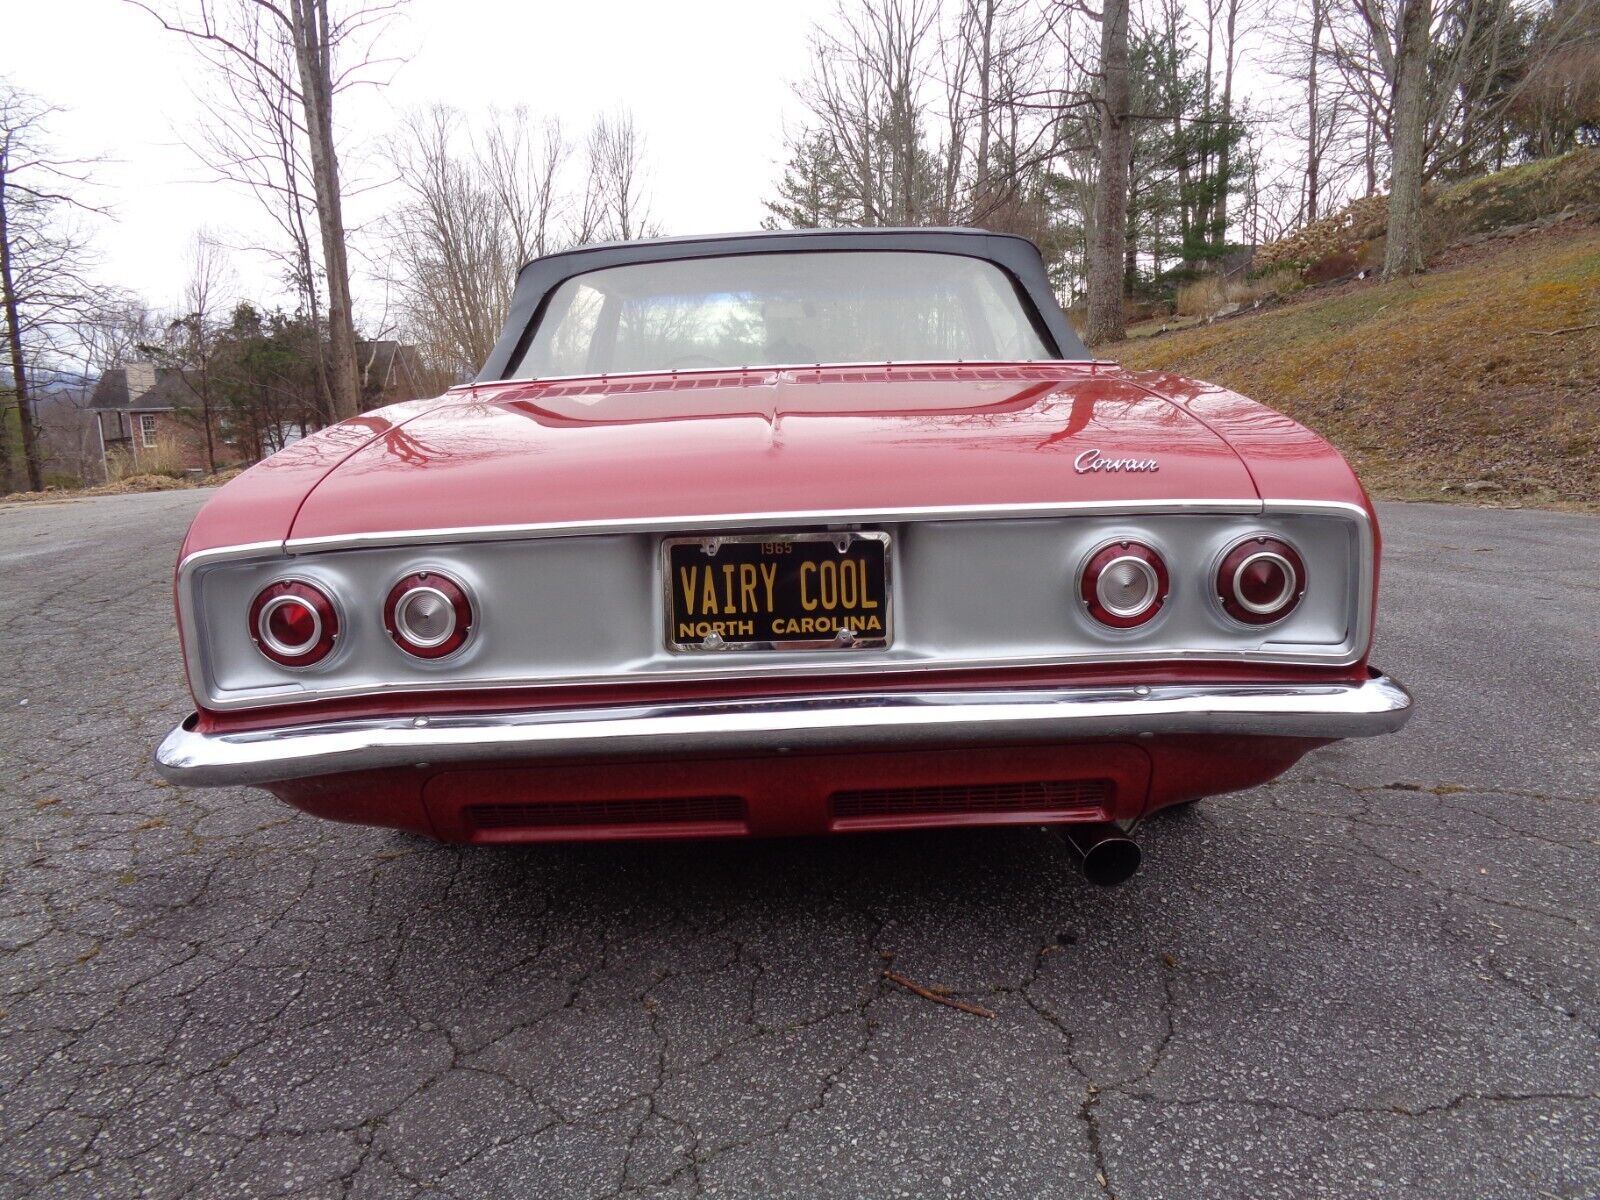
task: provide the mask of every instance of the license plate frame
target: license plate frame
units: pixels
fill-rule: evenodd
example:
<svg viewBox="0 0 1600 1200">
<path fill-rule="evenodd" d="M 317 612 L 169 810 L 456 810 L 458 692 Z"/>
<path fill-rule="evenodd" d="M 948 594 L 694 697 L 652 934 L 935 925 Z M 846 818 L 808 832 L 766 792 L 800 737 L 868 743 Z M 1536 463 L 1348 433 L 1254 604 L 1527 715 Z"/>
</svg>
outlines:
<svg viewBox="0 0 1600 1200">
<path fill-rule="evenodd" d="M 891 534 L 879 530 L 851 531 L 771 532 L 674 536 L 662 539 L 660 555 L 665 648 L 676 654 L 819 651 L 834 653 L 888 648 L 893 642 L 893 594 Z M 799 619 L 797 614 L 768 612 L 754 614 L 755 636 L 743 637 L 679 636 L 678 595 L 684 583 L 677 569 L 686 566 L 715 565 L 722 549 L 739 546 L 738 562 L 752 561 L 746 546 L 808 546 L 808 552 L 792 559 L 796 574 L 802 562 L 822 562 L 831 554 L 836 561 L 866 562 L 867 592 L 874 572 L 881 578 L 881 593 L 864 598 L 877 600 L 875 612 L 861 609 L 840 619 L 847 624 L 849 616 L 860 616 L 864 625 L 874 616 L 880 617 L 881 629 L 851 628 L 849 638 L 837 633 L 819 636 L 802 633 L 763 637 L 762 619 Z M 767 555 L 757 551 L 755 558 L 789 559 L 793 550 Z M 809 547 L 827 547 L 827 554 L 810 555 Z M 701 552 L 692 558 L 684 548 Z M 743 620 L 743 612 L 732 615 Z"/>
</svg>

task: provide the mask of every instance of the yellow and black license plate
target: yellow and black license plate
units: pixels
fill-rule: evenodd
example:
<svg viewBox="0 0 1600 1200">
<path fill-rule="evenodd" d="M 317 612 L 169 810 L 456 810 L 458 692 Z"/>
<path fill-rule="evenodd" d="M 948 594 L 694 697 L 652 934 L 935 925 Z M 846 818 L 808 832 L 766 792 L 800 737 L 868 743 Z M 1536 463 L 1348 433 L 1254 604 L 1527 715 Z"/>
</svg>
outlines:
<svg viewBox="0 0 1600 1200">
<path fill-rule="evenodd" d="M 785 649 L 852 649 L 887 646 L 891 637 L 887 549 L 889 536 L 880 532 L 745 535 L 669 538 L 663 543 L 668 647 L 676 651 Z"/>
</svg>

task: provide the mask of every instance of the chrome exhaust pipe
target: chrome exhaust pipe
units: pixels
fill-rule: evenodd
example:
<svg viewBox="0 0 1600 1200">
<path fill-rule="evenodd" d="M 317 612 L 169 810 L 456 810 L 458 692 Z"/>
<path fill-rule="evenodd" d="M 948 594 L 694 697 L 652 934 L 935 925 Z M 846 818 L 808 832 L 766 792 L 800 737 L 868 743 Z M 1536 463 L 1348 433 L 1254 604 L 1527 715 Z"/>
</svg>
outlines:
<svg viewBox="0 0 1600 1200">
<path fill-rule="evenodd" d="M 1104 887 L 1115 886 L 1125 882 L 1135 874 L 1141 862 L 1142 854 L 1138 846 L 1117 824 L 1109 822 L 1089 822 L 1085 823 L 1067 823 L 1051 827 L 1072 852 L 1084 876 L 1090 883 Z"/>
</svg>

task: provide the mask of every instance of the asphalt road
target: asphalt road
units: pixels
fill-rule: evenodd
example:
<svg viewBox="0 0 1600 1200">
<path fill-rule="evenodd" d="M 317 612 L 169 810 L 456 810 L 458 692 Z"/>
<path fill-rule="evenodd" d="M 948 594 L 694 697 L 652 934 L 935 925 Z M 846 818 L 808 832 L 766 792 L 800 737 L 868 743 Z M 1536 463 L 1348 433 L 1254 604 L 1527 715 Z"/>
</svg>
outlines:
<svg viewBox="0 0 1600 1200">
<path fill-rule="evenodd" d="M 147 766 L 152 745 L 186 709 L 167 591 L 172 555 L 199 494 L 182 493 L 0 508 L 0 1189 L 5 1197 L 596 1197 L 613 1195 L 1095 1197 L 1593 1197 L 1600 1193 L 1600 519 L 1429 506 L 1390 506 L 1378 662 L 1414 686 L 1422 709 L 1403 735 L 1321 751 L 1279 783 L 1150 822 L 1145 869 L 1127 888 L 1102 893 L 1079 881 L 1057 841 L 1036 830 L 740 844 L 464 850 L 301 816 L 259 793 L 165 788 Z M 927 1001 L 882 979 L 891 968 L 995 1011 L 992 1021 Z"/>
</svg>

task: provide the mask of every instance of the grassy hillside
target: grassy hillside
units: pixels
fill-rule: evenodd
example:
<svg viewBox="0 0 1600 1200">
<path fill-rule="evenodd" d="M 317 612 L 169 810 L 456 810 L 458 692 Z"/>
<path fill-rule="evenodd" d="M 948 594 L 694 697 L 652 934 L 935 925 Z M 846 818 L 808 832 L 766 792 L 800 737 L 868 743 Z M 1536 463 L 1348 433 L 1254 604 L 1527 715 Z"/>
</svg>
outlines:
<svg viewBox="0 0 1600 1200">
<path fill-rule="evenodd" d="M 1227 386 L 1284 411 L 1328 438 L 1346 454 L 1375 495 L 1440 500 L 1453 496 L 1526 503 L 1600 503 L 1600 225 L 1570 220 L 1546 230 L 1457 248 L 1415 281 L 1350 283 L 1301 293 L 1279 308 L 1101 349 L 1132 367 L 1170 369 Z"/>
</svg>

